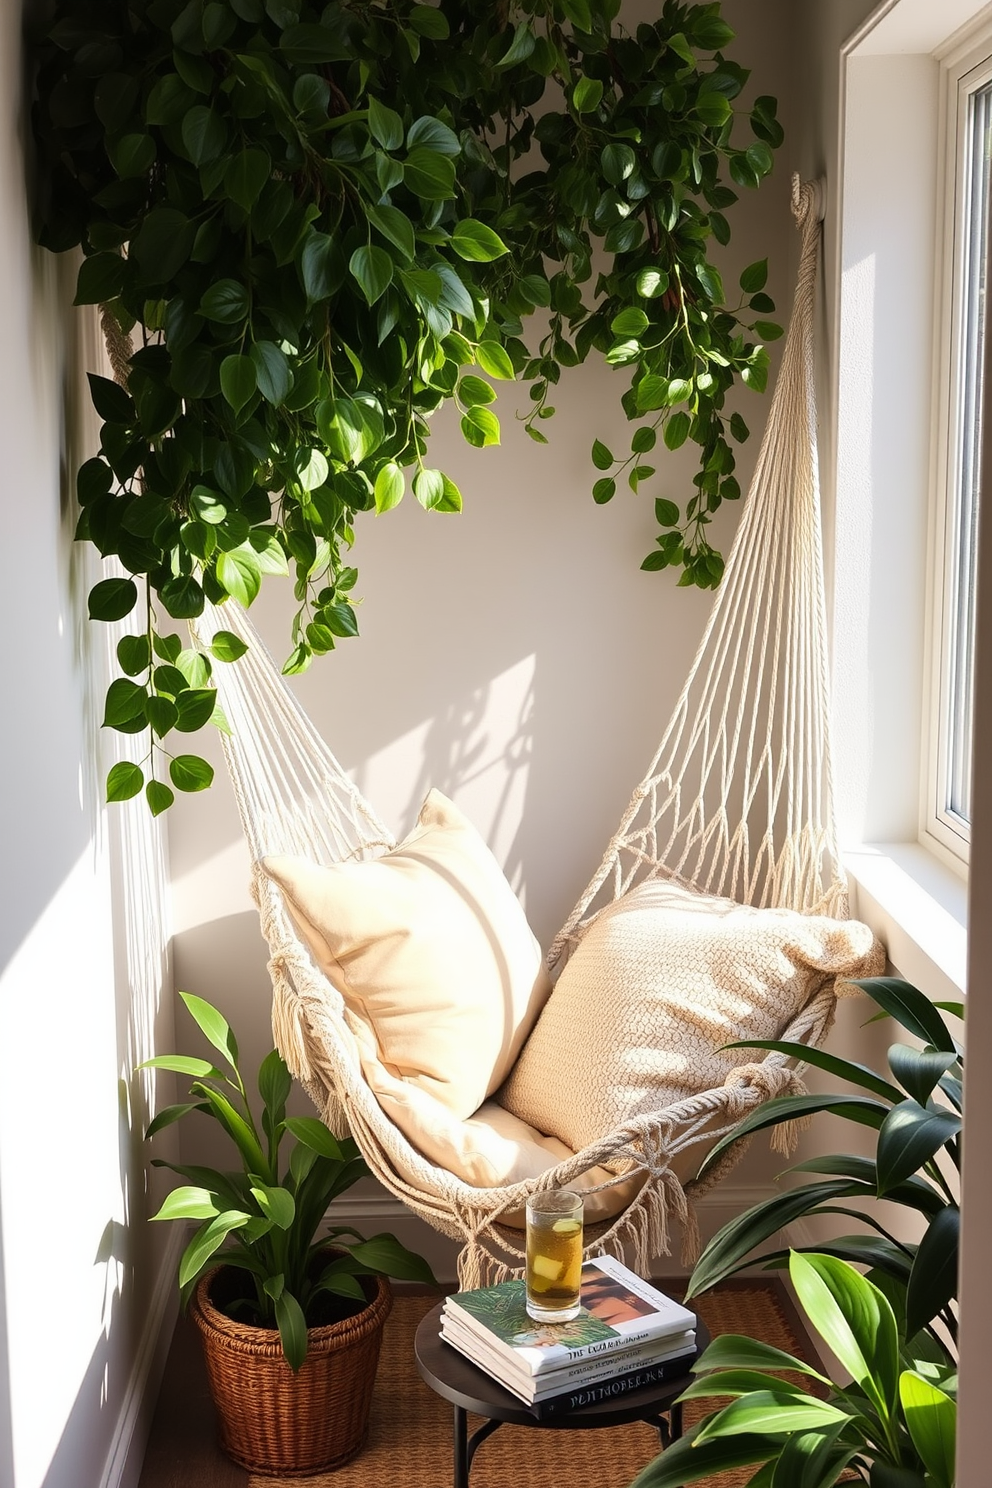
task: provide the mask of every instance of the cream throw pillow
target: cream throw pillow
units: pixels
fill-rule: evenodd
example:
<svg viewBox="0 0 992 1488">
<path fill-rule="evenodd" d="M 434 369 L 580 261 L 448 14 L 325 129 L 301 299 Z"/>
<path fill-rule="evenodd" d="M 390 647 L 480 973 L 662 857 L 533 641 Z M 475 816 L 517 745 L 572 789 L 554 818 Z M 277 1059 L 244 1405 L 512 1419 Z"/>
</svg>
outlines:
<svg viewBox="0 0 992 1488">
<path fill-rule="evenodd" d="M 885 958 L 867 925 L 811 916 L 783 909 L 753 909 L 654 879 L 636 888 L 596 916 L 563 971 L 499 1099 L 516 1116 L 577 1150 L 639 1116 L 724 1083 L 734 1069 L 761 1058 L 760 1051 L 718 1050 L 733 1039 L 776 1038 L 826 981 L 879 973 Z"/>
<path fill-rule="evenodd" d="M 260 867 L 277 883 L 314 960 L 342 996 L 365 1076 L 373 1090 L 395 1099 L 407 1085 L 417 1088 L 459 1119 L 471 1115 L 504 1080 L 551 988 L 539 948 L 517 899 L 492 853 L 464 815 L 437 790 L 427 796 L 415 829 L 396 849 L 374 860 L 324 867 L 294 856 L 266 857 Z"/>
</svg>

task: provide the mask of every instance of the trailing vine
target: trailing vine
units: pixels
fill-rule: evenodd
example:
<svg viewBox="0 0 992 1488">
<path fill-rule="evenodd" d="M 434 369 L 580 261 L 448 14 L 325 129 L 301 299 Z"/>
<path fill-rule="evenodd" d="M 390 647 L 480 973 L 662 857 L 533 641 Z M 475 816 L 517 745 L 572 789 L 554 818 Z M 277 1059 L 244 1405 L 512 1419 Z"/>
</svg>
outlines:
<svg viewBox="0 0 992 1488">
<path fill-rule="evenodd" d="M 196 755 L 173 755 L 167 736 L 219 722 L 210 667 L 236 658 L 241 644 L 222 631 L 207 656 L 156 630 L 156 610 L 183 621 L 230 597 L 250 605 L 266 573 L 291 574 L 297 602 L 286 672 L 299 672 L 358 630 L 351 553 L 359 513 L 394 508 L 409 489 L 424 508 L 457 513 L 463 498 L 452 478 L 428 460 L 431 414 L 453 400 L 468 444 L 481 448 L 500 442 L 495 384 L 517 378 L 530 383 L 526 434 L 543 444 L 561 372 L 597 352 L 626 374 L 621 403 L 634 428 L 628 453 L 593 442 L 594 500 L 608 503 L 623 477 L 635 492 L 657 472 L 646 459 L 656 446 L 699 445 L 699 468 L 687 499 L 655 498 L 659 539 L 641 567 L 681 569 L 680 584 L 715 587 L 724 562 L 707 537 L 712 513 L 739 494 L 733 449 L 749 430 L 724 404 L 735 381 L 763 390 L 774 326 L 764 261 L 748 266 L 732 306 L 707 249 L 730 239 L 726 210 L 770 172 L 782 135 L 773 98 L 759 98 L 745 117 L 749 138 L 739 142 L 737 102 L 749 74 L 724 53 L 733 36 L 717 5 L 665 2 L 657 22 L 625 32 L 616 0 L 443 0 L 436 6 L 400 0 L 56 0 L 51 27 L 39 43 L 35 126 L 42 176 L 38 240 L 53 251 L 82 247 L 76 303 L 102 305 L 118 344 L 122 383 L 91 375 L 92 400 L 102 421 L 101 451 L 78 470 L 78 533 L 131 576 L 103 578 L 89 594 L 90 616 L 107 621 L 142 614 L 141 630 L 122 639 L 104 723 L 149 740 L 141 762 L 114 766 L 107 784 L 110 800 L 145 792 L 153 813 L 210 782 L 211 768 Z M 171 786 L 155 774 L 166 757 Z"/>
</svg>

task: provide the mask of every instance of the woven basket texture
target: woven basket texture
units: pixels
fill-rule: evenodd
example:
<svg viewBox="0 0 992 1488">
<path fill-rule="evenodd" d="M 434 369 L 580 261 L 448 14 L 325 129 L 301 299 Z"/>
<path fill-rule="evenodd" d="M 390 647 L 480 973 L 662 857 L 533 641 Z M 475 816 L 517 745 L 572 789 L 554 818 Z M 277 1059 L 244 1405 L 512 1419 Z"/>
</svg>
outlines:
<svg viewBox="0 0 992 1488">
<path fill-rule="evenodd" d="M 194 1295 L 191 1311 L 199 1329 L 223 1448 L 233 1460 L 252 1472 L 296 1478 L 336 1468 L 355 1456 L 365 1442 L 383 1330 L 392 1305 L 392 1291 L 384 1278 L 370 1278 L 376 1292 L 368 1308 L 344 1322 L 309 1330 L 307 1359 L 295 1375 L 286 1362 L 276 1333 L 242 1324 L 219 1311 L 209 1298 L 216 1271 L 203 1278 Z"/>
<path fill-rule="evenodd" d="M 412 1343 L 420 1319 L 436 1304 L 437 1298 L 399 1294 L 386 1331 L 375 1391 L 368 1442 L 361 1454 L 338 1471 L 317 1475 L 293 1488 L 446 1488 L 453 1476 L 452 1407 L 430 1390 L 417 1374 Z M 482 1445 L 471 1467 L 471 1488 L 626 1488 L 658 1451 L 658 1433 L 648 1425 L 637 1423 L 625 1426 L 572 1432 L 505 1425 Z M 777 1284 L 758 1279 L 703 1295 L 693 1302 L 713 1335 L 732 1331 L 760 1338 L 814 1364 L 815 1356 L 783 1307 Z M 753 1468 L 708 1478 L 699 1488 L 745 1488 L 754 1472 Z M 280 1478 L 252 1476 L 247 1488 L 280 1488 Z M 701 1401 L 686 1405 L 686 1425 L 700 1418 L 708 1407 Z M 472 1415 L 468 1428 L 473 1431 L 482 1421 Z"/>
</svg>

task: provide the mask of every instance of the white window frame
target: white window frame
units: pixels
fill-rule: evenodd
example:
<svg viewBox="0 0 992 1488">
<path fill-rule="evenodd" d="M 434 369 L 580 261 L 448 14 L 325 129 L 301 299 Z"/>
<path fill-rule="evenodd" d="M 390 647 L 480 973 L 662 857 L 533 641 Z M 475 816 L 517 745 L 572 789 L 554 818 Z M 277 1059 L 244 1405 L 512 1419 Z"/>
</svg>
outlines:
<svg viewBox="0 0 992 1488">
<path fill-rule="evenodd" d="M 950 807 L 953 687 L 960 614 L 958 577 L 962 507 L 959 482 L 964 383 L 962 343 L 969 258 L 965 214 L 970 188 L 968 115 L 971 97 L 992 83 L 992 25 L 986 17 L 980 30 L 937 56 L 940 66 L 941 167 L 938 182 L 938 234 L 937 254 L 939 303 L 936 308 L 934 387 L 941 394 L 935 401 L 933 485 L 930 527 L 931 570 L 928 594 L 927 679 L 920 842 L 967 865 L 970 857 L 970 823 Z M 992 330 L 987 317 L 985 335 Z"/>
<path fill-rule="evenodd" d="M 934 515 L 940 409 L 939 326 L 945 295 L 942 182 L 944 136 L 941 72 L 992 23 L 992 0 L 883 0 L 840 48 L 839 172 L 827 222 L 828 307 L 832 299 L 831 346 L 834 438 L 823 449 L 829 547 L 833 554 L 834 770 L 842 848 L 852 887 L 852 910 L 879 933 L 898 972 L 936 997 L 960 998 L 966 984 L 967 862 L 925 827 L 923 808 L 932 715 L 930 641 L 934 634 Z"/>
</svg>

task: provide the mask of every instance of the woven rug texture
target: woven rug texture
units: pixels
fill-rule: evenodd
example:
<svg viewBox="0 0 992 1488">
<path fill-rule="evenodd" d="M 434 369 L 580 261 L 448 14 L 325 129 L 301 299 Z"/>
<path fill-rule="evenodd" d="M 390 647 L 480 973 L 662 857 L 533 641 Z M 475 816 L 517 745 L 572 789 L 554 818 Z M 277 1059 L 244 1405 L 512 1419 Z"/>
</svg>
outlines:
<svg viewBox="0 0 992 1488">
<path fill-rule="evenodd" d="M 249 1488 L 448 1488 L 453 1477 L 452 1407 L 430 1390 L 417 1375 L 412 1342 L 420 1319 L 437 1303 L 434 1297 L 399 1295 L 387 1324 L 374 1395 L 368 1440 L 360 1455 L 337 1471 L 306 1478 L 249 1477 Z M 567 1483 L 587 1488 L 626 1488 L 660 1448 L 656 1431 L 641 1422 L 628 1426 L 571 1432 L 505 1425 L 479 1447 L 471 1469 L 471 1488 L 548 1488 Z M 773 1287 L 759 1284 L 706 1294 L 695 1303 L 713 1336 L 730 1331 L 758 1338 L 814 1363 L 807 1341 L 797 1336 Z M 725 1473 L 707 1480 L 707 1488 L 745 1488 L 754 1470 Z M 705 1403 L 692 1402 L 685 1409 L 687 1426 L 706 1412 Z M 471 1416 L 470 1432 L 481 1422 Z"/>
</svg>

